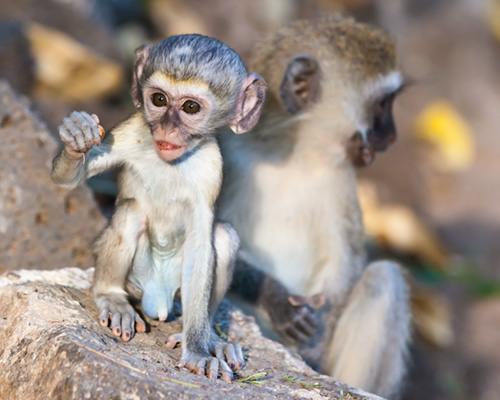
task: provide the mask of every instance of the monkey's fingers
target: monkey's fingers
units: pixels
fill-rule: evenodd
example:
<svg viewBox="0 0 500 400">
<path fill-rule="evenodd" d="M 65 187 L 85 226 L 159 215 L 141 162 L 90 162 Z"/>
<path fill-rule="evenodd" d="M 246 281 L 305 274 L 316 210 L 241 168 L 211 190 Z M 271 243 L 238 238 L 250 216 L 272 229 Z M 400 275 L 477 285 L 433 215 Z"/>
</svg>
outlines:
<svg viewBox="0 0 500 400">
<path fill-rule="evenodd" d="M 86 151 L 92 148 L 94 144 L 94 139 L 95 135 L 98 135 L 98 130 L 96 124 L 89 114 L 83 111 L 79 112 L 73 110 L 69 117 L 78 130 L 78 138 L 84 139 L 83 140 L 85 147 L 82 151 Z"/>
<path fill-rule="evenodd" d="M 315 309 L 321 308 L 325 303 L 325 298 L 322 293 L 318 293 L 310 297 L 306 297 L 297 295 L 292 295 L 288 297 L 288 300 L 291 305 L 295 307 L 298 307 L 310 305 Z"/>
<path fill-rule="evenodd" d="M 310 337 L 305 334 L 292 325 L 289 325 L 284 331 L 283 333 L 290 339 L 294 342 L 302 343 L 306 343 L 309 339 Z"/>
<path fill-rule="evenodd" d="M 74 152 L 82 152 L 86 151 L 85 141 L 84 141 L 82 132 L 74 123 L 72 120 L 67 117 L 63 119 L 63 124 L 59 128 L 60 136 L 64 143 L 68 145 Z"/>
<path fill-rule="evenodd" d="M 298 330 L 303 333 L 309 338 L 313 336 L 316 331 L 316 326 L 309 323 L 305 315 L 304 318 L 299 319 L 295 321 L 295 325 Z"/>
<path fill-rule="evenodd" d="M 127 342 L 128 341 L 133 337 L 135 332 L 134 327 L 134 323 L 135 319 L 131 314 L 127 313 L 126 313 L 122 315 L 121 325 L 122 333 L 121 337 L 123 341 Z"/>
<path fill-rule="evenodd" d="M 182 342 L 182 333 L 177 333 L 179 334 L 174 334 L 168 337 L 167 341 L 165 344 L 166 349 L 167 348 L 172 349 L 174 348 Z"/>
<path fill-rule="evenodd" d="M 311 305 L 312 305 L 314 309 L 318 309 L 322 307 L 326 302 L 324 295 L 321 293 L 317 293 L 311 297 Z"/>
<path fill-rule="evenodd" d="M 143 319 L 138 315 L 140 314 L 135 313 L 135 318 L 136 328 L 137 332 L 141 332 L 142 333 L 146 332 L 146 324 Z"/>
<path fill-rule="evenodd" d="M 77 113 L 73 113 L 76 114 L 73 120 L 81 129 L 84 134 L 84 138 L 85 142 L 87 148 L 92 148 L 94 144 L 98 144 L 101 142 L 99 141 L 96 143 L 96 139 L 100 139 L 98 127 L 94 120 L 88 113 L 84 112 Z"/>
<path fill-rule="evenodd" d="M 121 324 L 122 317 L 121 313 L 116 312 L 112 314 L 111 323 L 111 328 L 114 336 L 116 337 L 120 337 L 122 333 L 122 329 Z"/>
<path fill-rule="evenodd" d="M 97 115 L 96 114 L 92 114 L 91 117 L 93 121 L 97 124 L 98 130 L 99 138 L 95 137 L 94 140 L 94 144 L 99 145 L 101 140 L 104 139 L 105 133 L 105 129 L 100 125 L 100 121 Z M 97 139 L 97 143 L 96 141 Z"/>
<path fill-rule="evenodd" d="M 310 300 L 308 297 L 296 295 L 291 295 L 288 297 L 288 301 L 292 306 L 297 307 L 301 307 L 310 304 Z"/>
<path fill-rule="evenodd" d="M 102 308 L 102 309 L 99 316 L 99 322 L 102 327 L 107 327 L 109 322 L 109 307 L 106 306 Z"/>
<path fill-rule="evenodd" d="M 308 325 L 313 329 L 316 330 L 318 327 L 318 323 L 316 318 L 314 318 L 314 314 L 313 312 L 309 312 L 304 315 L 304 322 Z"/>
</svg>

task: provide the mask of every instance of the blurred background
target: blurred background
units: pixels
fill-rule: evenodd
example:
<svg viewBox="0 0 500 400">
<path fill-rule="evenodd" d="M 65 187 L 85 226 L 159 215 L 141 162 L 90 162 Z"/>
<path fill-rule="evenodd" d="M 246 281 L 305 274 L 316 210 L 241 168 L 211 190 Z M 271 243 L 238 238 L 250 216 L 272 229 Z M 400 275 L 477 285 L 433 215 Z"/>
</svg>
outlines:
<svg viewBox="0 0 500 400">
<path fill-rule="evenodd" d="M 412 288 L 412 306 L 416 332 L 404 399 L 500 399 L 500 270 L 497 266 L 500 256 L 500 179 L 500 0 L 243 0 L 230 2 L 222 0 L 0 0 L 0 78 L 6 79 L 15 90 L 29 98 L 36 112 L 53 133 L 64 116 L 74 109 L 98 114 L 104 127 L 109 129 L 133 111 L 129 93 L 134 48 L 146 42 L 153 43 L 166 36 L 183 33 L 200 33 L 218 38 L 235 49 L 245 60 L 250 56 L 254 43 L 268 32 L 297 18 L 309 18 L 326 13 L 341 12 L 384 28 L 396 42 L 402 70 L 412 83 L 395 103 L 395 116 L 400 138 L 387 153 L 379 155 L 373 166 L 359 171 L 359 190 L 372 257 L 388 256 L 399 259 L 407 268 Z M 89 182 L 103 211 L 108 216 L 112 208 L 114 189 L 113 174 Z"/>
</svg>

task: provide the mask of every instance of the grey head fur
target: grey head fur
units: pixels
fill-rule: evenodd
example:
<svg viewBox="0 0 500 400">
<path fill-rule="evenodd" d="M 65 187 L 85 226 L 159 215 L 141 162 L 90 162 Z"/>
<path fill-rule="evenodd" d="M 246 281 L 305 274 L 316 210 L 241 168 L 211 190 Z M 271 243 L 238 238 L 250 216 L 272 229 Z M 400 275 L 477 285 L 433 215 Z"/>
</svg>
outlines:
<svg viewBox="0 0 500 400">
<path fill-rule="evenodd" d="M 200 80 L 208 84 L 211 91 L 223 104 L 233 104 L 247 74 L 247 70 L 238 54 L 229 47 L 216 39 L 196 34 L 170 36 L 154 46 L 146 62 L 141 80 L 141 84 L 145 83 L 155 71 L 162 71 L 168 76 L 177 81 Z"/>
</svg>

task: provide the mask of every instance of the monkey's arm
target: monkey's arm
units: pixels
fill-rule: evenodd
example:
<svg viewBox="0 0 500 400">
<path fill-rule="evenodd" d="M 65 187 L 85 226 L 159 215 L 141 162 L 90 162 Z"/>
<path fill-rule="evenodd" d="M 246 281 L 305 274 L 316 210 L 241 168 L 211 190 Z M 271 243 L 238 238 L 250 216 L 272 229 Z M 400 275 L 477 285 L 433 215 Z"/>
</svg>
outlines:
<svg viewBox="0 0 500 400">
<path fill-rule="evenodd" d="M 274 330 L 289 342 L 305 342 L 316 333 L 317 325 L 314 314 L 317 307 L 321 306 L 324 301 L 322 295 L 316 295 L 310 298 L 294 295 L 282 284 L 271 276 L 243 261 L 238 258 L 232 282 L 231 290 L 253 305 L 263 308 L 270 318 Z"/>
<path fill-rule="evenodd" d="M 68 117 L 64 118 L 63 122 L 59 127 L 59 133 L 64 146 L 54 160 L 51 175 L 54 182 L 62 186 L 69 188 L 73 188 L 85 180 L 110 168 L 120 162 L 119 152 L 112 150 L 111 144 L 113 141 L 113 135 L 107 135 L 102 142 L 99 134 L 98 125 L 98 118 L 95 116 L 91 116 L 85 112 L 78 112 L 74 111 Z"/>
</svg>

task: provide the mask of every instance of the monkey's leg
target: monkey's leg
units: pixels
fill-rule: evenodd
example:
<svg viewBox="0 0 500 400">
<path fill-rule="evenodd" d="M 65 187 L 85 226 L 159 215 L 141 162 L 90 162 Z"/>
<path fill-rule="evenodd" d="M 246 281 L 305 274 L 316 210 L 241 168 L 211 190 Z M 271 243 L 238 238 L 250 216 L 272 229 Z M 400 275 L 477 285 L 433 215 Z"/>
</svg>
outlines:
<svg viewBox="0 0 500 400">
<path fill-rule="evenodd" d="M 327 354 L 322 364 L 322 371 L 337 379 L 388 398 L 393 398 L 398 392 L 405 370 L 405 360 L 410 334 L 410 316 L 408 306 L 407 287 L 398 264 L 388 261 L 378 261 L 369 265 L 349 296 L 348 302 L 340 317 L 331 342 L 325 350 Z"/>
<path fill-rule="evenodd" d="M 122 340 L 127 341 L 132 338 L 135 332 L 135 325 L 138 332 L 145 332 L 145 323 L 129 303 L 125 289 L 126 280 L 137 248 L 139 237 L 144 233 L 146 226 L 146 218 L 140 211 L 135 199 L 127 199 L 118 204 L 109 225 L 97 240 L 95 246 L 96 264 L 93 289 L 94 297 L 99 313 L 100 324 L 104 327 L 108 326 L 109 319 L 111 315 L 111 329 L 116 337 L 121 336 Z"/>
<path fill-rule="evenodd" d="M 236 232 L 229 223 L 217 223 L 214 230 L 215 265 L 214 278 L 209 306 L 210 320 L 212 321 L 218 308 L 228 290 L 232 280 L 236 256 L 239 245 L 239 238 Z"/>
<path fill-rule="evenodd" d="M 209 305 L 210 324 L 212 325 L 215 314 L 228 289 L 231 282 L 239 240 L 236 231 L 228 224 L 219 223 L 215 225 L 214 233 L 215 267 L 211 295 Z M 226 381 L 231 381 L 233 376 L 231 369 L 238 370 L 242 368 L 244 364 L 244 359 L 242 350 L 240 345 L 226 342 L 220 339 L 212 329 L 209 347 L 210 352 L 217 357 L 218 361 L 211 360 L 208 365 L 208 377 L 216 380 L 219 369 L 222 374 L 222 379 Z M 176 334 L 169 337 L 165 347 L 172 348 L 176 346 L 182 341 L 182 334 Z"/>
<path fill-rule="evenodd" d="M 237 251 L 239 246 L 239 239 L 235 230 L 228 224 L 220 223 L 216 225 L 214 235 L 214 242 L 216 262 L 216 267 L 214 273 L 214 279 L 210 302 L 210 320 L 212 325 L 216 312 L 220 304 L 227 292 L 232 279 Z M 221 340 L 217 334 L 212 329 L 211 351 L 219 360 L 226 361 L 232 370 L 240 370 L 244 364 L 244 358 L 241 346 L 237 343 L 229 343 Z"/>
<path fill-rule="evenodd" d="M 269 318 L 273 329 L 281 338 L 287 344 L 305 343 L 313 336 L 317 329 L 317 323 L 314 309 L 321 307 L 324 303 L 324 296 L 320 294 L 310 297 L 306 297 L 294 295 L 279 281 L 242 260 L 237 259 L 231 290 L 253 305 L 263 309 Z"/>
</svg>

